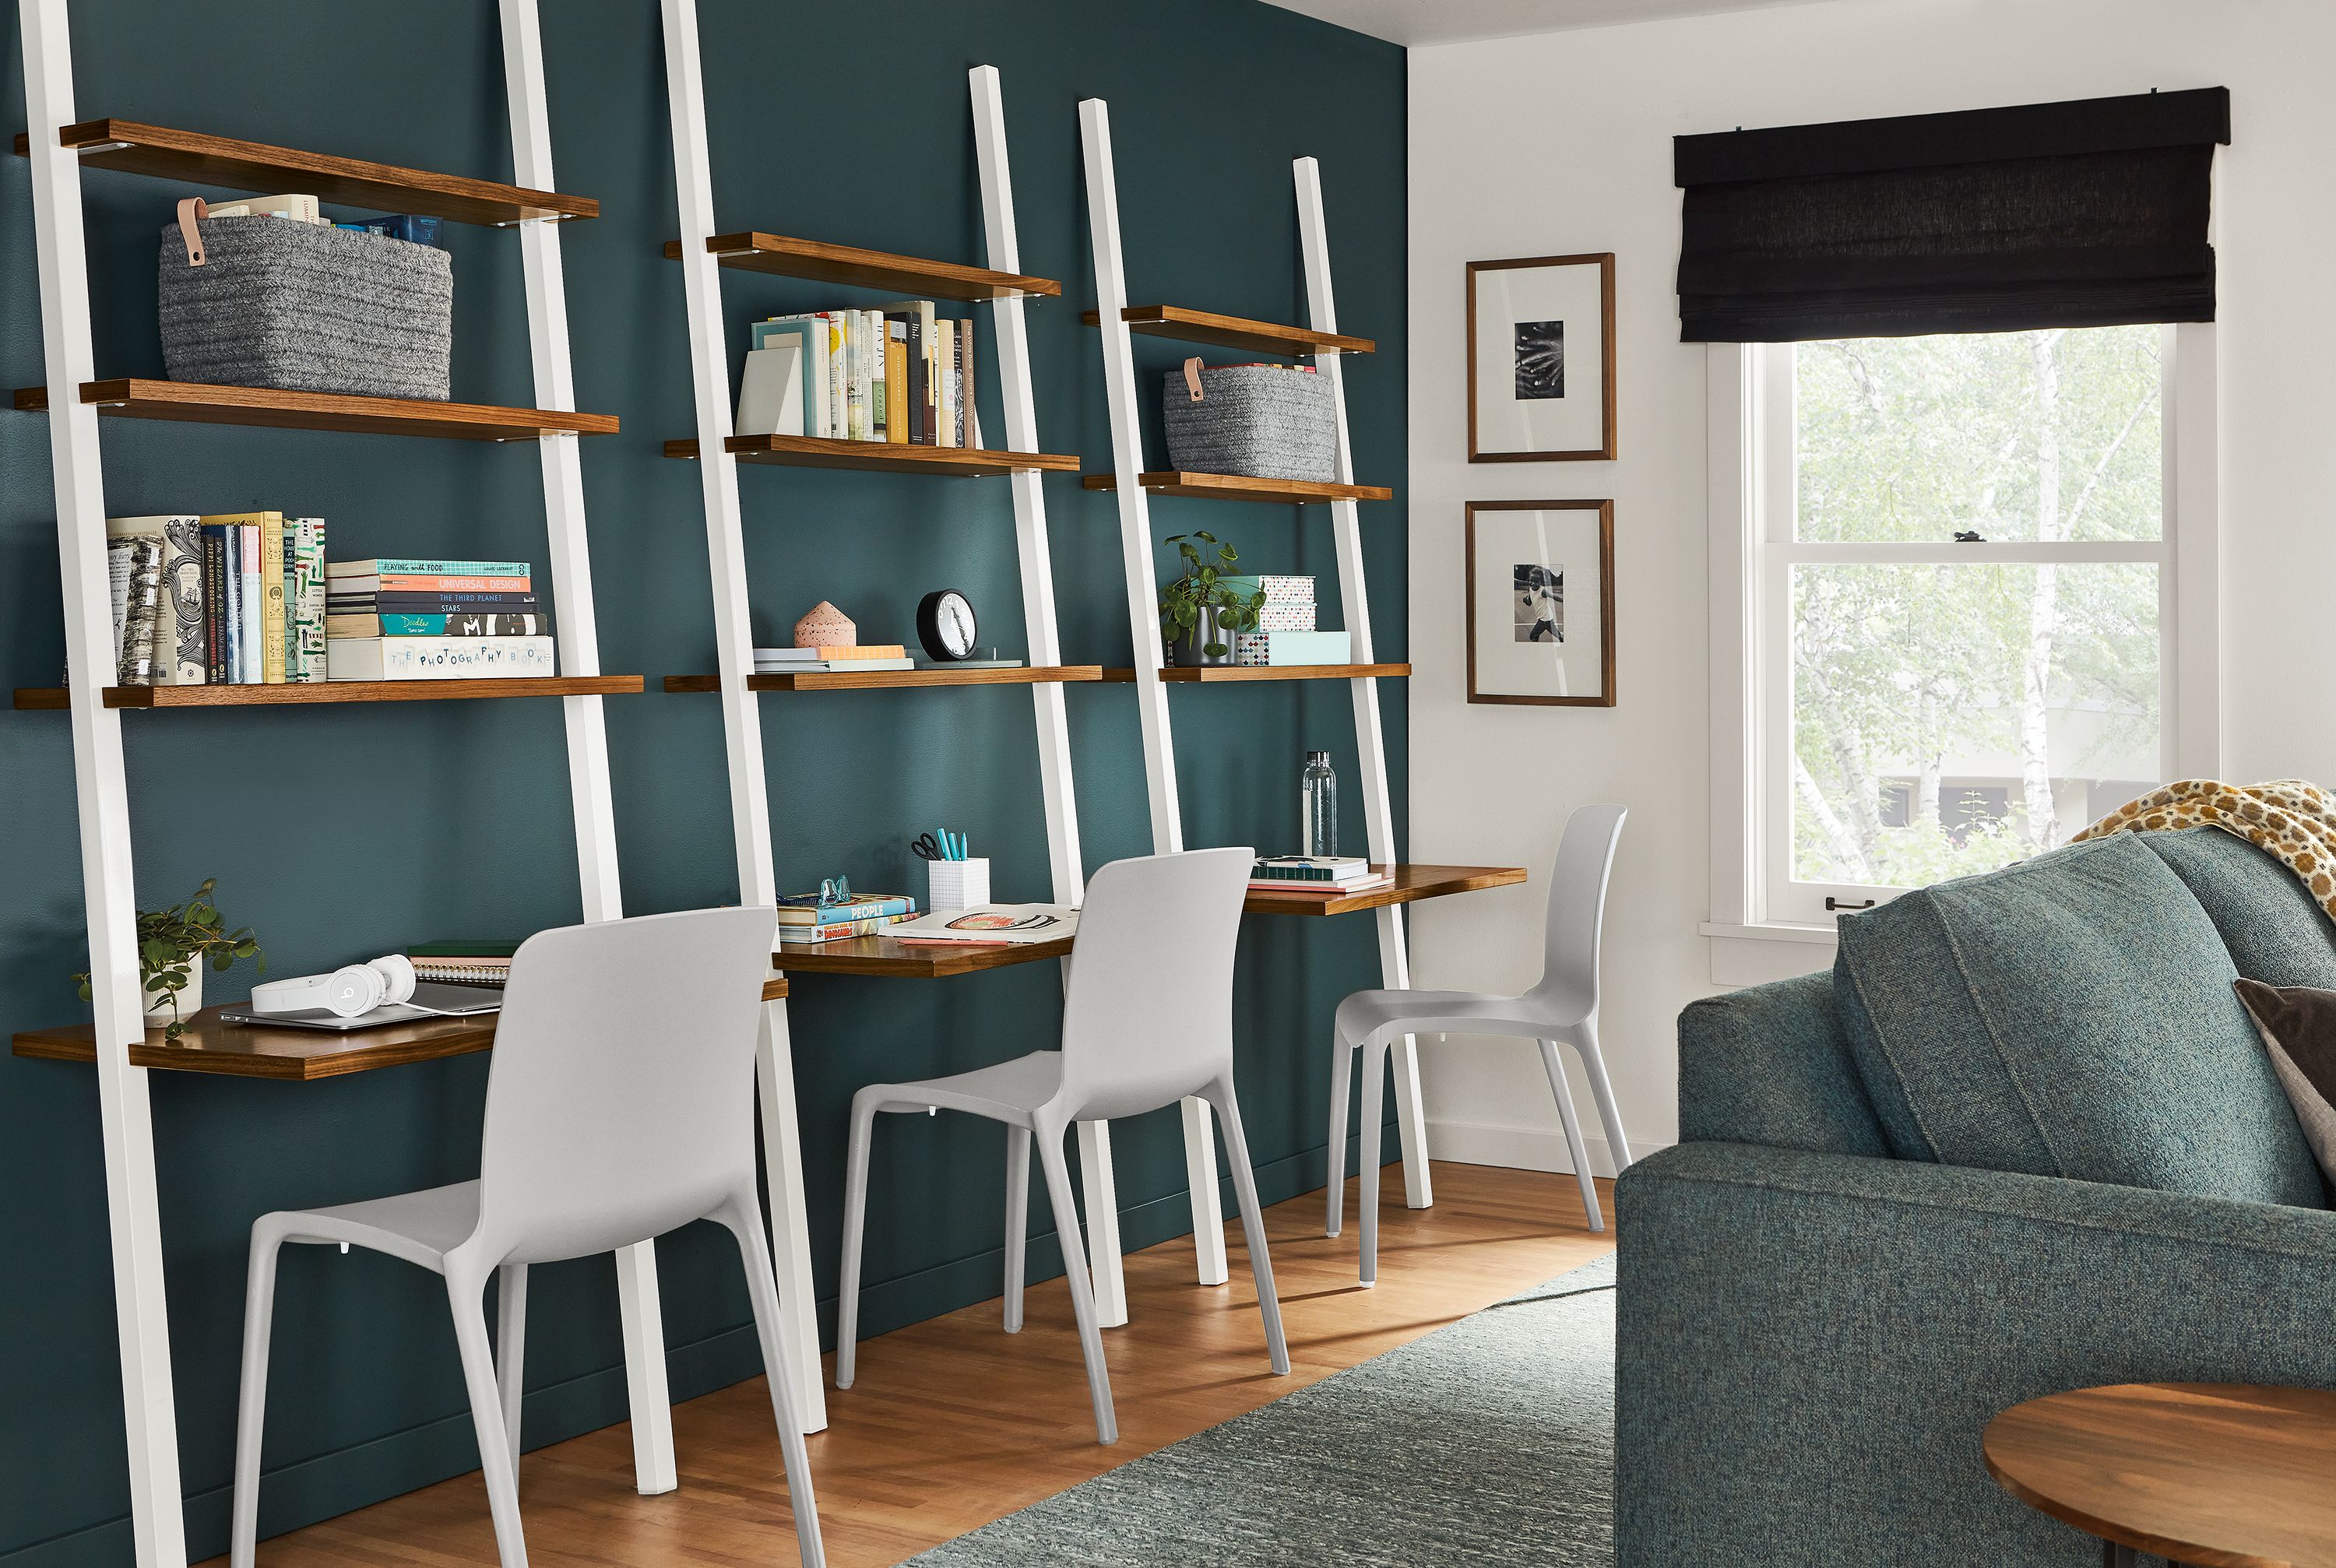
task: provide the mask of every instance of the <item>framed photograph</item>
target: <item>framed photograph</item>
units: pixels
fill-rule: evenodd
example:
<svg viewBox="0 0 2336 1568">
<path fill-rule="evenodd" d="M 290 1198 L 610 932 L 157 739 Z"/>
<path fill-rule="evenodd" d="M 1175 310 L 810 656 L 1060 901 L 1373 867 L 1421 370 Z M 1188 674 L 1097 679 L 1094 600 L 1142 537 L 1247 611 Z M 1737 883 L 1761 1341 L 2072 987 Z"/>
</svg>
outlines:
<svg viewBox="0 0 2336 1568">
<path fill-rule="evenodd" d="M 1614 255 L 1600 254 L 1472 262 L 1467 267 L 1466 315 L 1469 461 L 1474 462 L 1611 460 L 1616 455 Z"/>
<path fill-rule="evenodd" d="M 1599 706 L 1615 706 L 1615 661 L 1612 504 L 1609 500 L 1472 502 L 1465 509 L 1467 700 L 1472 703 Z"/>
</svg>

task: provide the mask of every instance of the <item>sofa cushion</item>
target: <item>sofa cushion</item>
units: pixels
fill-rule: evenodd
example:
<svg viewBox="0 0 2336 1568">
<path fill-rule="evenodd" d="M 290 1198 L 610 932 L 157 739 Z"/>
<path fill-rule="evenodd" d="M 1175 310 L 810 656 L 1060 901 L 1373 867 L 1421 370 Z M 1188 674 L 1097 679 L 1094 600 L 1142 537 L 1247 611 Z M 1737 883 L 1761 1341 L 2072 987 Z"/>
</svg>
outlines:
<svg viewBox="0 0 2336 1568">
<path fill-rule="evenodd" d="M 2336 928 L 2296 874 L 2264 850 L 2218 827 L 2205 827 L 2131 834 L 2167 863 L 2207 911 L 2241 975 L 2273 986 L 2336 989 Z"/>
<path fill-rule="evenodd" d="M 1680 1140 L 1746 1143 L 1767 1147 L 1882 1157 L 1891 1153 L 1852 1058 L 1837 1010 L 1832 974 L 1820 972 L 1694 1001 L 1681 1013 L 1678 1027 L 1679 1053 L 1679 1106 Z"/>
<path fill-rule="evenodd" d="M 2300 1128 L 2232 983 L 2237 973 L 2214 923 L 2180 878 L 2135 834 L 2067 848 L 1994 873 L 1937 884 L 1841 922 L 1835 989 L 1852 1053 L 1895 1154 L 1903 1158 L 2320 1208 L 2319 1174 Z"/>
<path fill-rule="evenodd" d="M 2310 987 L 2278 987 L 2243 977 L 2235 982 L 2235 991 L 2257 1027 L 2278 1079 L 2292 1103 L 2307 1141 L 2326 1178 L 2336 1179 L 2336 990 Z"/>
</svg>

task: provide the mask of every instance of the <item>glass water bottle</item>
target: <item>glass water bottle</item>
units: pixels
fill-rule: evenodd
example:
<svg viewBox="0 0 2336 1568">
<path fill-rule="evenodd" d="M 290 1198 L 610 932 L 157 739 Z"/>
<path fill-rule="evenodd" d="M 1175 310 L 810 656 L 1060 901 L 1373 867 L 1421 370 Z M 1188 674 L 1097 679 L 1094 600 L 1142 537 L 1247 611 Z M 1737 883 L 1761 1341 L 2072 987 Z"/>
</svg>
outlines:
<svg viewBox="0 0 2336 1568">
<path fill-rule="evenodd" d="M 1310 857 L 1335 856 L 1338 852 L 1337 780 L 1325 750 L 1309 751 L 1301 779 L 1301 853 Z"/>
</svg>

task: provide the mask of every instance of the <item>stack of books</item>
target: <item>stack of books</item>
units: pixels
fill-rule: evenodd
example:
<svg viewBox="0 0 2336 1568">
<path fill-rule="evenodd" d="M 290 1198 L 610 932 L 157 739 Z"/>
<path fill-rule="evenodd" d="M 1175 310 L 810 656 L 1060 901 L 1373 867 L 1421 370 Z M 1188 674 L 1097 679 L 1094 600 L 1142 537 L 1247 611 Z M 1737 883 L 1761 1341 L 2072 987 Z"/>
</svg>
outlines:
<svg viewBox="0 0 2336 1568">
<path fill-rule="evenodd" d="M 893 925 L 917 919 L 917 902 L 911 895 L 853 894 L 839 901 L 829 902 L 813 893 L 784 897 L 777 901 L 778 936 L 782 947 L 797 947 L 876 934 Z"/>
<path fill-rule="evenodd" d="M 287 519 L 280 511 L 233 514 L 162 514 L 107 520 L 117 668 L 109 677 L 121 685 L 280 684 L 326 679 L 325 522 L 320 519 Z"/>
<path fill-rule="evenodd" d="M 556 653 L 549 618 L 533 590 L 530 562 L 380 557 L 326 566 L 326 642 L 330 679 L 334 681 L 532 677 L 556 675 Z"/>
<path fill-rule="evenodd" d="M 778 648 L 758 648 L 754 650 L 754 674 L 790 674 L 832 670 L 870 671 L 910 669 L 916 665 L 906 654 L 905 645 L 852 645 L 846 646 Z"/>
<path fill-rule="evenodd" d="M 1237 666 L 1274 667 L 1350 664 L 1351 639 L 1348 632 L 1318 630 L 1314 578 L 1309 575 L 1224 576 L 1219 581 L 1243 600 L 1262 592 L 1265 597 L 1258 630 L 1235 634 L 1233 660 Z"/>
<path fill-rule="evenodd" d="M 453 940 L 415 944 L 406 950 L 417 979 L 430 982 L 502 986 L 508 982 L 511 958 L 517 950 L 518 942 L 487 940 Z"/>
<path fill-rule="evenodd" d="M 1254 863 L 1250 889 L 1288 895 L 1335 898 L 1389 886 L 1395 880 L 1389 872 L 1375 869 L 1364 859 L 1357 857 L 1313 857 L 1299 855 L 1260 858 Z"/>
<path fill-rule="evenodd" d="M 978 447 L 979 434 L 974 410 L 975 354 L 973 323 L 938 316 L 933 301 L 916 299 L 871 309 L 847 309 L 776 317 L 753 325 L 735 425 L 739 435 L 791 435 L 946 447 Z"/>
</svg>

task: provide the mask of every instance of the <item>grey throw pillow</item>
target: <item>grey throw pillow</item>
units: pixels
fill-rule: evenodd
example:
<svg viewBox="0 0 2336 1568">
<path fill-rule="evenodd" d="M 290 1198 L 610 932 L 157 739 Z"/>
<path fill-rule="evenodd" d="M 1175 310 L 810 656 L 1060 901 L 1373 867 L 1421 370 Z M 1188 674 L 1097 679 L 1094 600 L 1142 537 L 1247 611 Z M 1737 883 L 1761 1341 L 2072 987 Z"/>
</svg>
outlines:
<svg viewBox="0 0 2336 1568">
<path fill-rule="evenodd" d="M 2336 1183 L 2336 990 L 2305 987 L 2277 987 L 2242 977 L 2234 987 L 2261 1035 L 2277 1076 L 2293 1107 L 2306 1139 L 2325 1177 Z"/>
</svg>

